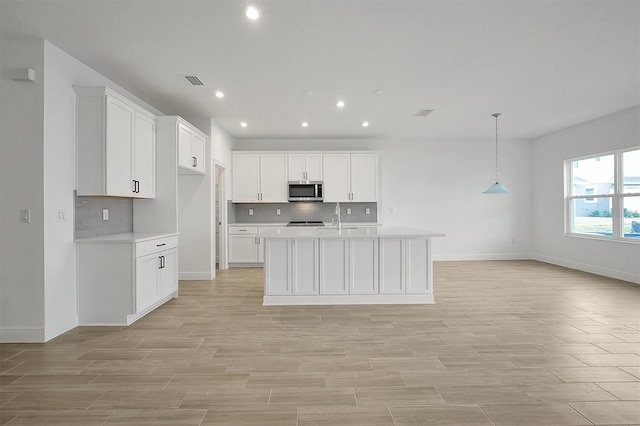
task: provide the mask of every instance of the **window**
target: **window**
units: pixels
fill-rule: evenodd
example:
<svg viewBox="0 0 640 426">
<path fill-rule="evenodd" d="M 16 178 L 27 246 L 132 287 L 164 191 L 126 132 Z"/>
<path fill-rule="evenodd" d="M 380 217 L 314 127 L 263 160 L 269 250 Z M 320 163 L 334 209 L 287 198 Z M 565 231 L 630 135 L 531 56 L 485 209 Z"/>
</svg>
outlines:
<svg viewBox="0 0 640 426">
<path fill-rule="evenodd" d="M 589 187 L 585 188 L 585 194 L 587 195 L 591 195 L 595 193 L 595 188 L 593 187 Z M 587 197 L 589 198 L 585 198 L 585 202 L 590 203 L 596 203 L 595 198 L 591 197 Z"/>
<path fill-rule="evenodd" d="M 640 149 L 635 149 L 603 154 L 586 158 L 567 160 L 565 164 L 567 173 L 566 219 L 566 235 L 577 235 L 598 238 L 630 241 L 640 243 Z"/>
</svg>

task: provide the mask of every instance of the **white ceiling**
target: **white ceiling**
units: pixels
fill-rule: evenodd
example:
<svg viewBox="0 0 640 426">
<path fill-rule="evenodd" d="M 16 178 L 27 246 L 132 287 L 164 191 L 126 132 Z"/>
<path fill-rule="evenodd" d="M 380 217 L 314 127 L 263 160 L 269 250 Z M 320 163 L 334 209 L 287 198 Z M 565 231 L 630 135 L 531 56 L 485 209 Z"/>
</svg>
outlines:
<svg viewBox="0 0 640 426">
<path fill-rule="evenodd" d="M 501 138 L 531 138 L 639 104 L 640 1 L 633 0 L 193 0 L 0 0 L 0 27 L 2 36 L 44 38 L 167 114 L 214 117 L 234 138 L 349 138 L 424 139 L 491 138 L 495 121 L 489 114 L 500 111 Z M 252 3 L 261 10 L 261 19 L 253 23 L 244 17 L 244 7 Z M 182 76 L 197 75 L 206 86 L 193 88 Z M 437 110 L 426 118 L 412 117 L 421 108 Z M 227 94 L 222 100 L 214 97 L 216 88 Z M 341 111 L 334 104 L 339 98 L 347 103 Z M 372 124 L 366 129 L 359 124 L 365 119 Z M 380 95 L 371 94 L 376 88 L 385 91 Z M 300 127 L 303 120 L 309 121 L 309 128 Z M 240 128 L 240 121 L 248 122 L 248 128 Z M 315 91 L 313 96 L 303 95 L 306 90 Z"/>
</svg>

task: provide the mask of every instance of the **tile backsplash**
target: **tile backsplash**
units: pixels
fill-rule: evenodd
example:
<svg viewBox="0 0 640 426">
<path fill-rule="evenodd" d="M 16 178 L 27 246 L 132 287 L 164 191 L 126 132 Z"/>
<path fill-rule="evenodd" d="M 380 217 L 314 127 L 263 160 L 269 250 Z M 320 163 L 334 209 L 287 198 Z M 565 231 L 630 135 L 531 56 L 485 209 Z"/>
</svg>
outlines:
<svg viewBox="0 0 640 426">
<path fill-rule="evenodd" d="M 133 232 L 133 199 L 123 198 L 86 196 L 75 196 L 74 230 L 76 239 L 115 234 Z M 103 208 L 109 209 L 109 220 L 103 220 Z"/>
<path fill-rule="evenodd" d="M 315 220 L 330 222 L 335 216 L 336 203 L 325 202 L 294 202 L 290 203 L 246 203 L 230 204 L 228 217 L 230 223 L 286 223 L 292 221 Z M 340 203 L 342 222 L 377 222 L 377 203 Z M 253 210 L 253 215 L 249 215 L 249 209 Z M 347 209 L 351 209 L 351 215 L 347 214 Z M 277 215 L 277 209 L 280 209 L 280 215 Z M 369 214 L 366 214 L 366 209 L 369 209 Z M 236 219 L 232 222 L 231 217 Z"/>
</svg>

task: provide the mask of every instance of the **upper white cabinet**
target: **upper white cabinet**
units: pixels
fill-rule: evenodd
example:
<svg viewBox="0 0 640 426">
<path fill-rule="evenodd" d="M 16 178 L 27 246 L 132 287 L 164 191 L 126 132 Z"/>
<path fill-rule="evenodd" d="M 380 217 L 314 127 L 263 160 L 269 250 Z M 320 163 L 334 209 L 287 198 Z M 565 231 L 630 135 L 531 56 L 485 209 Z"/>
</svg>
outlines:
<svg viewBox="0 0 640 426">
<path fill-rule="evenodd" d="M 288 154 L 288 181 L 322 181 L 322 170 L 323 158 L 322 154 Z"/>
<path fill-rule="evenodd" d="M 77 195 L 114 196 L 137 198 L 154 198 L 156 190 L 155 185 L 155 116 L 132 102 L 106 87 L 75 87 L 77 98 Z"/>
<path fill-rule="evenodd" d="M 378 157 L 375 153 L 341 154 L 326 154 L 323 157 L 324 202 L 377 202 Z"/>
<path fill-rule="evenodd" d="M 178 165 L 180 174 L 206 174 L 205 146 L 206 136 L 194 127 L 185 121 L 181 120 L 178 125 Z"/>
<path fill-rule="evenodd" d="M 233 202 L 288 202 L 287 169 L 287 154 L 258 154 L 252 153 L 250 154 L 234 154 L 232 158 Z"/>
</svg>

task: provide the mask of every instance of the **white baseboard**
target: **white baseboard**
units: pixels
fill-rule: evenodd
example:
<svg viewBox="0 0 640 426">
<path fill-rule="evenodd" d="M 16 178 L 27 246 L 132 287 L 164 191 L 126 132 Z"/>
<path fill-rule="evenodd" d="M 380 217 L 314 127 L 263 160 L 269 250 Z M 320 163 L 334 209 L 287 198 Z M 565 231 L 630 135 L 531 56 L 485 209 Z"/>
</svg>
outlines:
<svg viewBox="0 0 640 426">
<path fill-rule="evenodd" d="M 59 322 L 51 325 L 47 324 L 45 328 L 45 341 L 48 341 L 78 326 L 78 319 L 76 314 L 75 319 L 69 319 L 64 322 Z"/>
<path fill-rule="evenodd" d="M 640 275 L 628 273 L 611 269 L 573 261 L 541 255 L 533 255 L 531 259 L 564 267 L 607 277 L 630 282 L 636 284 L 640 284 Z"/>
<path fill-rule="evenodd" d="M 384 295 L 306 295 L 289 296 L 265 295 L 263 298 L 263 305 L 267 306 L 282 305 L 350 305 L 373 304 L 434 304 L 434 294 L 401 294 L 396 295 L 390 294 Z"/>
<path fill-rule="evenodd" d="M 261 262 L 262 263 L 229 263 L 228 266 L 230 268 L 235 268 L 239 267 L 244 268 L 261 268 L 265 265 Z"/>
<path fill-rule="evenodd" d="M 0 328 L 0 343 L 44 343 L 44 329 L 40 328 L 15 328 L 8 327 L 4 328 Z"/>
<path fill-rule="evenodd" d="M 496 260 L 529 260 L 534 259 L 530 253 L 521 253 L 499 254 L 467 254 L 445 255 L 437 255 L 437 253 L 433 253 L 433 261 L 473 261 Z"/>
<path fill-rule="evenodd" d="M 194 281 L 199 280 L 213 280 L 215 277 L 215 272 L 178 272 L 178 280 Z"/>
</svg>

